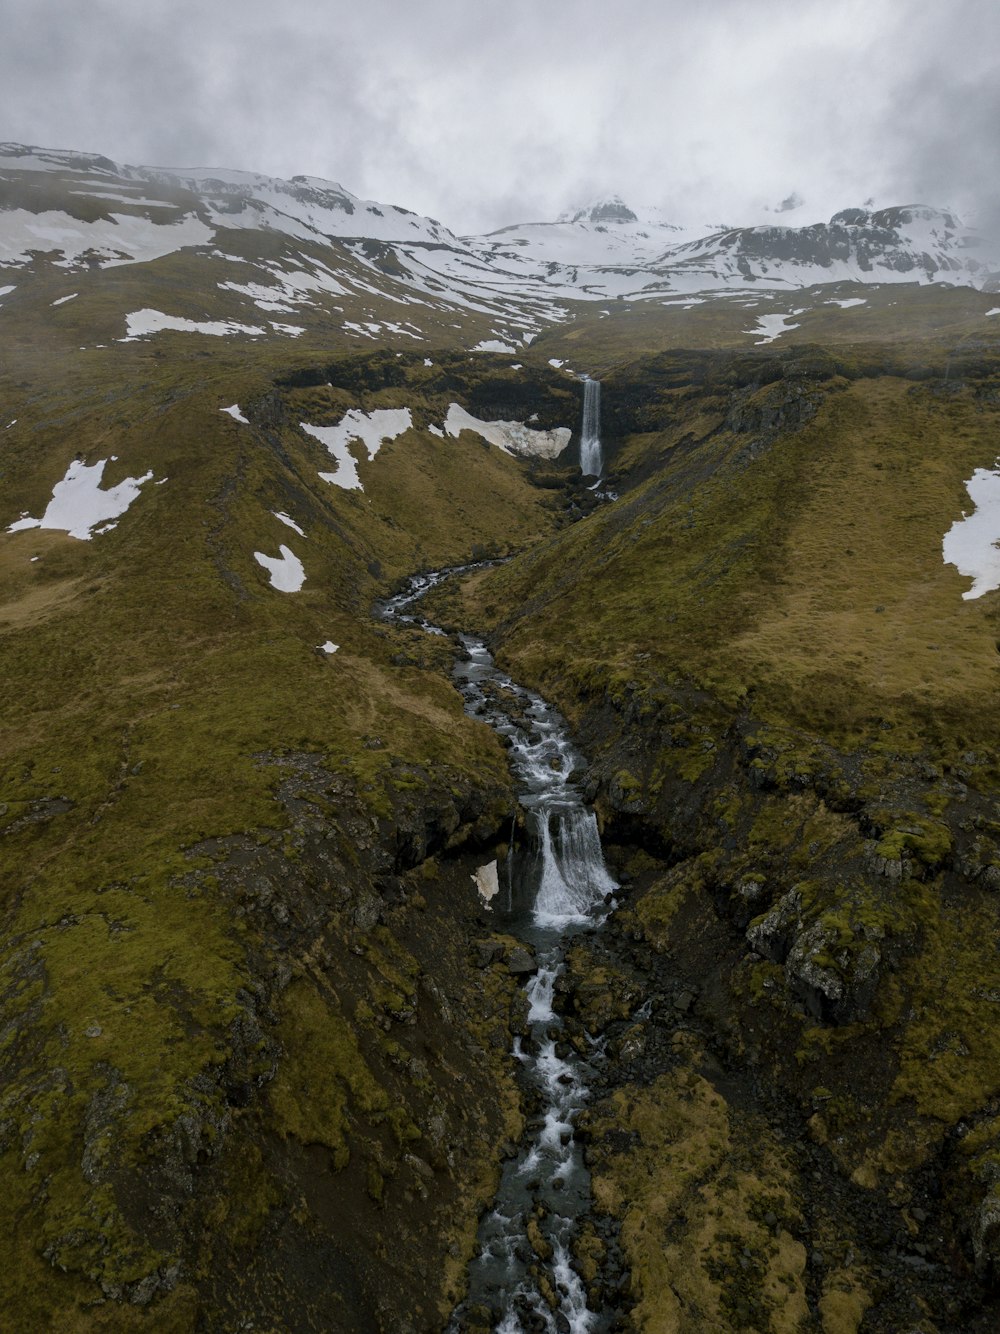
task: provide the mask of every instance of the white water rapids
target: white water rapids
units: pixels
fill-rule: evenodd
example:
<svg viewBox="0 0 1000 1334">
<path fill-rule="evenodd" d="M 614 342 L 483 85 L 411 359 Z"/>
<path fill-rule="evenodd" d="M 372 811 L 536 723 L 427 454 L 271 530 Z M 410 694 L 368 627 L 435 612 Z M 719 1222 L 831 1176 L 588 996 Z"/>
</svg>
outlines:
<svg viewBox="0 0 1000 1334">
<path fill-rule="evenodd" d="M 582 475 L 600 478 L 603 468 L 603 455 L 600 434 L 600 410 L 601 386 L 600 381 L 588 378 L 584 379 L 584 395 L 580 450 L 580 463 Z"/>
<path fill-rule="evenodd" d="M 609 1327 L 610 1314 L 588 1309 L 586 1288 L 572 1261 L 572 1244 L 579 1220 L 590 1208 L 590 1182 L 572 1126 L 588 1095 L 586 1080 L 597 1051 L 582 1059 L 562 1038 L 562 1021 L 552 1003 L 569 935 L 602 922 L 617 886 L 605 868 L 594 812 L 584 803 L 576 779 L 584 763 L 569 741 L 565 721 L 537 695 L 519 686 L 497 669 L 483 641 L 462 634 L 465 656 L 453 672 L 469 713 L 486 721 L 508 742 L 510 763 L 530 835 L 525 845 L 512 850 L 494 907 L 504 920 L 496 924 L 515 933 L 533 947 L 538 968 L 525 987 L 529 1008 L 526 1035 L 515 1039 L 513 1054 L 540 1114 L 530 1119 L 528 1132 L 515 1157 L 505 1162 L 495 1202 L 480 1223 L 479 1254 L 469 1269 L 469 1294 L 449 1324 L 449 1334 L 458 1334 L 469 1325 L 465 1314 L 476 1311 L 476 1328 L 485 1313 L 497 1334 L 598 1334 Z M 409 610 L 414 602 L 446 576 L 476 567 L 417 576 L 406 591 L 382 606 L 387 619 L 442 633 Z"/>
</svg>

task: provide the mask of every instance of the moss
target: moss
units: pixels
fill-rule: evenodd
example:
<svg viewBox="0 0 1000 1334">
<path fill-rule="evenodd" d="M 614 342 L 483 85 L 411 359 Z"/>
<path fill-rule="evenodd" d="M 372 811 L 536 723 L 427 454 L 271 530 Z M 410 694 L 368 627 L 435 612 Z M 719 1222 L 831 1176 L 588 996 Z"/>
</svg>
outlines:
<svg viewBox="0 0 1000 1334">
<path fill-rule="evenodd" d="M 356 1036 L 330 998 L 320 996 L 308 982 L 295 981 L 285 994 L 280 1032 L 287 1054 L 269 1090 L 269 1102 L 284 1134 L 293 1135 L 304 1144 L 319 1143 L 329 1148 L 335 1169 L 344 1169 L 350 1157 L 349 1133 L 351 1112 L 363 1118 L 384 1117 L 389 1105 L 388 1095 L 373 1075 L 361 1051 Z"/>
<path fill-rule="evenodd" d="M 926 820 L 914 820 L 896 825 L 883 835 L 876 848 L 877 855 L 885 859 L 903 861 L 911 852 L 920 864 L 932 870 L 939 868 L 950 854 L 953 846 L 953 836 L 947 825 Z"/>
<path fill-rule="evenodd" d="M 598 1207 L 621 1219 L 621 1245 L 631 1272 L 632 1320 L 638 1330 L 693 1329 L 794 1331 L 809 1317 L 805 1291 L 805 1249 L 783 1226 L 775 1235 L 763 1220 L 776 1201 L 780 1215 L 797 1231 L 800 1225 L 790 1177 L 780 1149 L 754 1124 L 754 1151 L 736 1130 L 725 1103 L 711 1084 L 690 1068 L 682 1068 L 642 1090 L 633 1086 L 615 1094 L 588 1116 L 595 1201 Z M 627 1150 L 610 1147 L 625 1135 L 631 1142 Z"/>
</svg>

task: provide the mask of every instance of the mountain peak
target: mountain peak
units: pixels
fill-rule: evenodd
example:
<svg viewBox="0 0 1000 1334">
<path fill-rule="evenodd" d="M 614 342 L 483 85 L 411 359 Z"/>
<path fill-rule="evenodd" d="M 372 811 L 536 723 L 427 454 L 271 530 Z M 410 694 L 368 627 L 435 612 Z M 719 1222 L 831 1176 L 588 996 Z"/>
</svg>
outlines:
<svg viewBox="0 0 1000 1334">
<path fill-rule="evenodd" d="M 571 210 L 559 216 L 558 222 L 579 222 L 599 224 L 614 223 L 630 223 L 638 221 L 637 214 L 625 204 L 619 196 L 613 195 L 595 201 L 579 209 Z"/>
</svg>

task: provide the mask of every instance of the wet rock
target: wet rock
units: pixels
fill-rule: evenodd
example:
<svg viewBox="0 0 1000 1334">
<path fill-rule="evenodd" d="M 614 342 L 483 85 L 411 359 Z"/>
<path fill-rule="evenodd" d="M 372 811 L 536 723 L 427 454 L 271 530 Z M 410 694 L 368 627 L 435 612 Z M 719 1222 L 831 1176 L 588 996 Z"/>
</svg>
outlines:
<svg viewBox="0 0 1000 1334">
<path fill-rule="evenodd" d="M 510 973 L 516 975 L 533 974 L 537 969 L 537 963 L 531 951 L 525 945 L 517 945 L 508 950 L 506 957 L 506 964 Z"/>
</svg>

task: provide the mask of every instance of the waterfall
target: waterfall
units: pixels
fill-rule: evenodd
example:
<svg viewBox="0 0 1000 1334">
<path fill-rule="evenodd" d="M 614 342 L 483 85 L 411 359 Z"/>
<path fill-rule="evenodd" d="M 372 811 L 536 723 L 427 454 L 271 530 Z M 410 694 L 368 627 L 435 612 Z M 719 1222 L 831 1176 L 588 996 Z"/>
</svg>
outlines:
<svg viewBox="0 0 1000 1334">
<path fill-rule="evenodd" d="M 600 381 L 589 378 L 584 379 L 584 399 L 580 450 L 581 472 L 585 475 L 600 477 L 603 470 L 603 460 L 600 433 Z"/>
<path fill-rule="evenodd" d="M 534 903 L 534 917 L 539 925 L 558 927 L 574 922 L 588 922 L 594 910 L 617 887 L 605 868 L 595 815 L 592 811 L 582 805 L 552 814 L 543 808 L 533 813 L 541 854 L 541 876 Z M 551 831 L 555 823 L 555 838 Z"/>
</svg>

